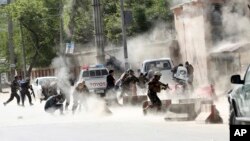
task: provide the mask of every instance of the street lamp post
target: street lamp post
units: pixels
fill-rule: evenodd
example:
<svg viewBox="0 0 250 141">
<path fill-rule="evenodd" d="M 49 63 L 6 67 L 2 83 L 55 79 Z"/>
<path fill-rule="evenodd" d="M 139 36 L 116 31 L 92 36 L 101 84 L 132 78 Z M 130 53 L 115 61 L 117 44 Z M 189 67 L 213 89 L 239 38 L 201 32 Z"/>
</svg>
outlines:
<svg viewBox="0 0 250 141">
<path fill-rule="evenodd" d="M 104 45 L 105 47 L 104 43 L 103 26 L 103 22 L 102 11 L 103 11 L 101 7 L 101 0 L 92 0 L 93 10 L 94 17 L 93 15 L 94 21 L 95 37 L 95 45 L 97 48 L 97 62 L 100 63 L 104 63 L 105 61 L 105 54 Z"/>
<path fill-rule="evenodd" d="M 121 10 L 122 27 L 123 42 L 124 52 L 125 66 L 125 70 L 127 70 L 129 68 L 128 57 L 127 45 L 126 36 L 126 27 L 125 23 L 124 10 L 123 0 L 120 0 Z"/>
<path fill-rule="evenodd" d="M 14 78 L 16 65 L 15 66 L 14 53 L 13 36 L 13 24 L 11 15 L 8 15 L 8 45 L 10 56 L 10 79 L 12 80 Z M 7 0 L 7 4 L 10 4 L 11 2 L 11 0 Z"/>
<path fill-rule="evenodd" d="M 22 26 L 20 21 L 20 33 L 21 31 L 20 37 L 21 35 L 22 48 L 23 62 L 23 68 L 24 74 L 24 78 L 26 78 L 26 58 L 25 49 L 23 37 L 23 31 Z"/>
</svg>

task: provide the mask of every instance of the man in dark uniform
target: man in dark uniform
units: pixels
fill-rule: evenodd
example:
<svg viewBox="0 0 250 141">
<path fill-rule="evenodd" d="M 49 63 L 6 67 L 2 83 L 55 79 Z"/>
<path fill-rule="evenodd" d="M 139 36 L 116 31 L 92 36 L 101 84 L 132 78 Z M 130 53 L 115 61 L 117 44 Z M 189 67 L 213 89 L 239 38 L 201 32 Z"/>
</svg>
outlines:
<svg viewBox="0 0 250 141">
<path fill-rule="evenodd" d="M 65 100 L 61 94 L 57 95 L 56 95 L 49 97 L 50 98 L 46 101 L 45 105 L 44 110 L 49 113 L 52 114 L 57 110 L 60 110 L 60 114 L 63 115 L 63 104 L 64 100 Z"/>
<path fill-rule="evenodd" d="M 117 100 L 115 89 L 115 81 L 114 74 L 114 70 L 110 70 L 109 73 L 109 74 L 106 79 L 107 86 L 106 89 L 106 94 L 105 96 L 107 101 L 108 99 L 108 104 L 109 102 L 114 103 L 119 105 L 118 98 Z"/>
<path fill-rule="evenodd" d="M 20 98 L 18 94 L 17 93 L 18 88 L 19 90 L 18 77 L 19 76 L 15 76 L 15 77 L 11 84 L 11 93 L 10 97 L 7 101 L 3 103 L 4 105 L 5 106 L 14 99 L 14 96 L 17 100 L 17 103 L 19 106 L 20 102 Z"/>
<path fill-rule="evenodd" d="M 32 106 L 33 105 L 31 97 L 31 93 L 30 93 L 29 89 L 33 92 L 32 86 L 30 84 L 30 80 L 31 79 L 27 78 L 25 80 L 21 82 L 21 92 L 20 90 L 21 96 L 22 106 L 24 106 L 25 95 L 26 96 L 27 96 L 29 100 L 30 105 Z"/>
<path fill-rule="evenodd" d="M 161 101 L 157 95 L 161 90 L 162 89 L 166 90 L 168 88 L 168 84 L 163 84 L 163 83 L 159 81 L 161 77 L 161 73 L 159 72 L 155 72 L 154 77 L 148 84 L 148 92 L 147 94 L 151 102 L 151 105 L 149 105 L 144 109 L 143 110 L 143 111 L 146 115 L 146 110 L 149 108 L 157 108 L 157 111 L 160 111 L 161 109 L 162 104 Z"/>
<path fill-rule="evenodd" d="M 106 79 L 107 84 L 106 91 L 108 91 L 114 89 L 115 85 L 114 71 L 115 70 L 111 70 L 110 69 L 109 74 Z"/>
<path fill-rule="evenodd" d="M 194 74 L 194 69 L 192 65 L 187 61 L 185 63 L 186 70 L 187 68 L 188 78 L 188 84 L 192 91 L 193 91 L 194 87 L 193 89 L 193 80 L 194 76 L 193 72 Z"/>
<path fill-rule="evenodd" d="M 139 78 L 138 77 L 139 81 L 138 85 L 141 89 L 145 89 L 146 87 L 146 83 L 149 82 L 149 79 L 147 78 L 147 74 L 144 75 L 143 73 L 140 73 Z"/>
<path fill-rule="evenodd" d="M 127 84 L 125 84 L 125 80 L 129 75 L 128 71 L 125 71 L 121 76 L 119 80 L 118 81 L 119 84 L 118 84 L 121 88 L 121 92 L 120 96 L 121 98 L 124 94 L 125 92 L 126 94 L 127 88 Z"/>
<path fill-rule="evenodd" d="M 136 88 L 136 83 L 140 81 L 139 80 L 134 74 L 134 71 L 132 69 L 128 69 L 130 70 L 127 70 L 127 74 L 128 74 L 126 78 L 125 77 L 122 83 L 122 89 L 121 96 L 123 96 L 126 92 L 126 94 L 131 96 L 132 95 L 137 95 L 136 92 L 137 91 Z"/>
</svg>

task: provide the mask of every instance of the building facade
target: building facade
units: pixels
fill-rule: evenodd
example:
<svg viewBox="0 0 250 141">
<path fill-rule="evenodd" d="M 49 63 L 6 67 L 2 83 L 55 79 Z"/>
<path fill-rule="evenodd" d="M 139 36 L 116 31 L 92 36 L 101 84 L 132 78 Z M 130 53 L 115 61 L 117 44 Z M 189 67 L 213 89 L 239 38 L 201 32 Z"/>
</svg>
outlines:
<svg viewBox="0 0 250 141">
<path fill-rule="evenodd" d="M 186 60 L 193 65 L 195 69 L 194 74 L 195 80 L 197 84 L 205 84 L 213 82 L 213 78 L 212 74 L 215 74 L 211 70 L 212 65 L 211 64 L 211 57 L 209 54 L 210 49 L 214 47 L 223 38 L 221 29 L 222 25 L 222 7 L 225 2 L 224 0 L 195 0 L 184 3 L 182 3 L 171 8 L 174 14 L 175 28 L 177 33 L 177 37 L 179 44 L 181 56 L 183 64 Z"/>
</svg>

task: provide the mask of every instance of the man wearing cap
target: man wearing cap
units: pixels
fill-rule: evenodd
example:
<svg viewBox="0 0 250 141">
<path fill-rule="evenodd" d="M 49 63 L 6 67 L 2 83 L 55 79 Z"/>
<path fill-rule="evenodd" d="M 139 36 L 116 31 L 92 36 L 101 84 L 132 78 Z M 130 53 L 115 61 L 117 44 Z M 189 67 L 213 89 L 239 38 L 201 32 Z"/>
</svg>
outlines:
<svg viewBox="0 0 250 141">
<path fill-rule="evenodd" d="M 3 103 L 4 105 L 5 106 L 14 99 L 14 96 L 17 100 L 17 103 L 19 106 L 20 102 L 20 97 L 17 93 L 17 90 L 19 90 L 18 77 L 19 76 L 15 76 L 14 79 L 11 84 L 11 93 L 10 97 L 7 101 Z"/>
<path fill-rule="evenodd" d="M 161 73 L 159 72 L 155 72 L 153 79 L 148 83 L 148 92 L 147 94 L 151 102 L 151 105 L 148 105 L 143 111 L 146 115 L 146 110 L 149 108 L 157 108 L 157 111 L 160 111 L 161 109 L 162 104 L 161 101 L 157 95 L 161 90 L 162 89 L 166 90 L 168 88 L 168 84 L 163 84 L 163 83 L 159 81 L 161 77 Z"/>
<path fill-rule="evenodd" d="M 126 93 L 131 96 L 131 95 L 136 96 L 137 94 L 136 83 L 140 81 L 139 80 L 135 75 L 133 70 L 132 69 L 128 69 L 127 72 L 128 76 L 126 77 L 122 83 L 122 91 L 121 96 L 125 95 L 123 94 Z"/>
</svg>

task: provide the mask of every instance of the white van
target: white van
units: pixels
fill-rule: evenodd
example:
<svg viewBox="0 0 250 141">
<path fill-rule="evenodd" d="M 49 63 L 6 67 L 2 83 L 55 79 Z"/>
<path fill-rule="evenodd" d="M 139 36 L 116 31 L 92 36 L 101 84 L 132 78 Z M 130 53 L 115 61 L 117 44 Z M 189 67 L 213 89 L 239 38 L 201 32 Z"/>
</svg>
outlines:
<svg viewBox="0 0 250 141">
<path fill-rule="evenodd" d="M 92 92 L 99 94 L 104 94 L 107 85 L 106 80 L 106 78 L 108 74 L 108 69 L 103 65 L 99 64 L 101 65 L 97 65 L 83 66 L 80 73 L 79 80 L 80 81 L 85 81 L 85 83 L 91 93 Z"/>
<path fill-rule="evenodd" d="M 171 71 L 174 66 L 174 65 L 171 59 L 169 58 L 158 58 L 160 59 L 155 59 L 145 60 L 142 64 L 142 66 L 140 70 L 143 74 L 147 73 L 151 71 L 152 73 L 156 71 L 160 71 L 162 73 L 161 82 L 166 83 L 168 83 L 172 81 L 172 73 Z"/>
</svg>

